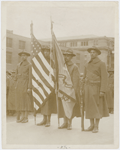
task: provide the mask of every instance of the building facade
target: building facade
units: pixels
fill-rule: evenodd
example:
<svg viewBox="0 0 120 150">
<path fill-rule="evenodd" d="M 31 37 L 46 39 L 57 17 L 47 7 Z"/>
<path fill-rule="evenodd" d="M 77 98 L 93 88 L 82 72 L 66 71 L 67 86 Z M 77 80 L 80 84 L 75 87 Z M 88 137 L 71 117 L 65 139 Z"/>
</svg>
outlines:
<svg viewBox="0 0 120 150">
<path fill-rule="evenodd" d="M 59 45 L 63 51 L 67 50 L 69 48 L 73 50 L 76 55 L 73 59 L 73 63 L 74 62 L 78 65 L 80 72 L 83 72 L 84 70 L 84 66 L 90 59 L 90 55 L 87 51 L 88 48 L 94 46 L 98 47 L 101 51 L 101 55 L 99 56 L 102 61 L 104 61 L 108 69 L 112 68 L 113 70 L 114 66 L 114 38 L 106 37 L 79 37 L 69 38 L 70 37 L 62 39 L 58 38 L 58 40 L 57 38 Z M 28 51 L 30 54 L 31 52 L 31 39 L 27 37 L 24 37 L 19 35 L 13 34 L 13 31 L 11 31 L 7 30 L 6 43 L 6 70 L 8 71 L 15 70 L 17 66 L 17 65 L 20 61 L 20 59 L 18 55 L 19 52 L 23 50 Z M 51 40 L 44 40 L 39 42 L 41 42 L 41 44 L 51 44 Z M 29 58 L 29 62 L 31 59 L 32 58 Z"/>
<path fill-rule="evenodd" d="M 24 37 L 19 35 L 13 34 L 13 31 L 11 31 L 7 30 L 6 43 L 6 70 L 8 71 L 15 70 L 17 66 L 17 65 L 20 61 L 20 58 L 18 54 L 20 52 L 23 50 L 25 50 L 29 52 L 30 52 L 31 48 L 30 43 L 30 38 Z"/>
<path fill-rule="evenodd" d="M 73 50 L 76 55 L 77 56 L 73 58 L 73 60 L 78 66 L 80 70 L 80 72 L 84 72 L 84 66 L 90 59 L 90 55 L 87 51 L 87 49 L 92 47 L 95 46 L 101 50 L 101 55 L 99 55 L 99 57 L 106 65 L 108 70 L 109 69 L 114 69 L 114 38 L 110 37 L 96 37 L 98 36 L 90 37 L 85 36 L 83 37 L 74 37 L 68 38 L 70 37 L 64 38 L 59 38 L 57 39 L 60 47 L 64 50 L 65 48 L 69 48 Z M 45 41 L 51 43 L 51 41 L 49 40 Z"/>
</svg>

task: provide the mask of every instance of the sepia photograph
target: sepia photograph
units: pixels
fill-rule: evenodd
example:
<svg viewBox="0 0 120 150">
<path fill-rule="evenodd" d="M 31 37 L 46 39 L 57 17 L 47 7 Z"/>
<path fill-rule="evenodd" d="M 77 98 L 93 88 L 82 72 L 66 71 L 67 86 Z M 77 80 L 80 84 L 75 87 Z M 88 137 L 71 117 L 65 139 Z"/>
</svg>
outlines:
<svg viewBox="0 0 120 150">
<path fill-rule="evenodd" d="M 97 149 L 115 149 L 119 148 L 119 25 L 119 5 L 118 1 L 75 1 L 63 2 L 53 1 L 5 1 L 1 1 L 1 64 L 2 86 L 1 90 L 2 96 L 1 105 L 2 113 L 2 148 L 13 149 Z"/>
</svg>

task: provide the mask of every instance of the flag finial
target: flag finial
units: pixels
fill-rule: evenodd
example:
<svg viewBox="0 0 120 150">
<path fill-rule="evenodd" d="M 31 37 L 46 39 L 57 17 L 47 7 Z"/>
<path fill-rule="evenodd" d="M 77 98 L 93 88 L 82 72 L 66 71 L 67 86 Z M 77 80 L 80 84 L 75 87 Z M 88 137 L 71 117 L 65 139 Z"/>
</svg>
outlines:
<svg viewBox="0 0 120 150">
<path fill-rule="evenodd" d="M 30 29 L 30 33 L 32 36 L 33 32 L 33 21 L 31 19 Z"/>
</svg>

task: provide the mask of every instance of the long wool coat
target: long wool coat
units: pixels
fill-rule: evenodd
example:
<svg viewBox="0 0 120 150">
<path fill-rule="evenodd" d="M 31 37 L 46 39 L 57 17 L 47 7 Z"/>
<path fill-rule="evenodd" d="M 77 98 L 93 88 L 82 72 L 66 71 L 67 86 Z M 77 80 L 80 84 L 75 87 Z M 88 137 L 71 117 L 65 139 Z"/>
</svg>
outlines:
<svg viewBox="0 0 120 150">
<path fill-rule="evenodd" d="M 114 106 L 114 77 L 112 76 L 111 75 L 108 79 L 108 85 L 106 93 L 106 97 L 108 106 L 108 108 L 112 108 L 113 110 Z"/>
<path fill-rule="evenodd" d="M 100 118 L 109 116 L 108 108 L 105 96 L 101 97 L 98 95 L 100 95 L 100 91 L 102 92 L 106 92 L 107 86 L 107 73 L 105 63 L 101 61 L 97 56 L 96 58 L 90 61 L 85 67 L 84 77 L 85 81 L 85 93 L 84 97 L 85 103 L 86 119 L 90 119 L 95 118 L 100 119 Z"/>
<path fill-rule="evenodd" d="M 27 91 L 28 89 L 32 89 L 32 86 L 31 81 L 32 83 L 31 76 L 32 76 L 31 69 L 31 65 L 27 60 L 23 62 L 18 64 L 16 72 L 17 81 L 16 90 L 16 111 L 31 111 L 32 109 L 32 98 L 31 98 L 29 93 Z"/>
<path fill-rule="evenodd" d="M 15 99 L 16 93 L 16 81 L 14 77 L 12 77 L 9 81 L 9 87 L 8 100 L 8 110 L 16 110 L 15 107 L 15 101 L 16 97 Z"/>
<path fill-rule="evenodd" d="M 71 77 L 71 81 L 72 81 L 75 92 L 76 99 L 76 103 L 73 109 L 73 113 L 72 118 L 76 116 L 76 117 L 80 117 L 81 116 L 80 111 L 80 94 L 79 79 L 80 76 L 78 66 L 71 61 L 68 63 L 67 64 L 67 68 L 69 72 Z M 59 101 L 59 117 L 62 118 L 65 116 L 64 113 L 63 107 L 60 99 Z"/>
</svg>

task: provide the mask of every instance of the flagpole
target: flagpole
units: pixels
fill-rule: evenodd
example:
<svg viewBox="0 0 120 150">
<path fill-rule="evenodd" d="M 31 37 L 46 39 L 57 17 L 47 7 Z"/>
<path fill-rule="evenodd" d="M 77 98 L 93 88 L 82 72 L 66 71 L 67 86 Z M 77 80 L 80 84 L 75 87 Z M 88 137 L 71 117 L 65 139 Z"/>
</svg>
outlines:
<svg viewBox="0 0 120 150">
<path fill-rule="evenodd" d="M 34 99 L 33 97 L 34 108 L 35 106 L 34 113 L 34 122 L 36 126 L 36 104 Z M 33 29 L 33 22 L 31 20 L 30 29 L 31 41 L 32 43 L 32 39 Z M 32 47 L 31 45 L 31 49 L 32 51 Z"/>
<path fill-rule="evenodd" d="M 57 75 L 56 71 L 57 71 L 55 66 L 54 73 L 55 71 L 55 88 L 56 100 L 57 108 L 58 122 L 58 129 L 60 127 L 60 123 L 59 114 L 59 107 L 58 94 L 58 86 Z M 51 32 L 52 38 L 53 40 L 53 23 L 51 19 Z M 53 42 L 52 40 L 52 50 L 53 49 L 54 49 Z M 53 50 L 54 57 L 55 59 L 55 54 L 54 50 Z M 56 65 L 56 63 L 54 64 Z"/>
</svg>

